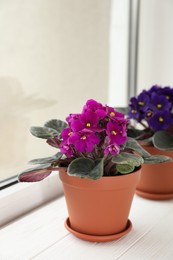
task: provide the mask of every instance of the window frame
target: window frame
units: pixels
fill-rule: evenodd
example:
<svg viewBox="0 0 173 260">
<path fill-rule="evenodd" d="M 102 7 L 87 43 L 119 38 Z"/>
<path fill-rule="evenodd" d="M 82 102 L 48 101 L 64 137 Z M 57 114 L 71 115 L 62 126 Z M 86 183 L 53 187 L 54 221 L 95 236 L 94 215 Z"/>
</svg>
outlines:
<svg viewBox="0 0 173 260">
<path fill-rule="evenodd" d="M 0 192 L 0 213 L 1 211 L 0 218 L 0 227 L 5 225 L 17 218 L 42 205 L 52 200 L 62 196 L 63 192 L 62 185 L 58 176 L 57 172 L 53 172 L 49 177 L 44 180 L 40 182 L 30 183 L 18 183 L 12 186 L 7 187 Z"/>
<path fill-rule="evenodd" d="M 108 101 L 109 105 L 116 104 L 120 100 L 124 100 L 125 103 L 127 102 L 127 96 L 129 97 L 136 94 L 137 61 L 138 43 L 138 27 L 136 22 L 140 21 L 139 20 L 139 8 L 140 0 L 130 0 L 130 3 L 127 5 L 128 1 L 124 0 L 120 2 L 119 10 L 123 15 L 124 6 L 128 6 L 126 12 L 129 11 L 129 17 L 124 20 L 119 21 L 114 21 L 114 25 L 110 30 L 114 30 L 117 23 L 121 22 L 122 26 L 126 28 L 123 32 L 123 36 L 121 33 L 121 38 L 124 38 L 124 50 L 128 55 L 124 56 L 125 72 L 127 78 L 127 82 L 121 82 L 120 78 L 117 78 L 118 73 L 122 74 L 122 69 L 119 65 L 115 59 L 115 54 L 117 54 L 119 50 L 113 45 L 117 36 L 110 36 L 110 67 L 112 67 L 110 71 L 110 78 L 108 94 L 109 96 Z M 44 204 L 60 196 L 62 196 L 63 192 L 62 185 L 57 175 L 57 172 L 53 172 L 49 177 L 44 180 L 40 182 L 34 183 L 18 183 L 17 176 L 12 177 L 1 182 L 0 190 L 0 212 L 2 212 L 0 215 L 0 227 L 7 224 L 11 221 Z M 121 88 L 121 97 L 117 96 L 117 92 L 115 86 L 119 87 L 119 86 L 123 84 L 123 89 L 125 92 L 126 98 L 124 99 L 124 94 Z M 111 15 L 113 15 L 117 6 L 114 2 L 114 5 L 112 6 Z M 124 37 L 125 33 L 128 33 L 128 37 Z M 129 26 L 125 25 L 129 20 Z M 112 70 L 116 68 L 116 73 Z M 127 28 L 129 30 L 125 32 Z M 114 48 L 114 51 L 111 49 Z M 114 54 L 114 57 L 111 55 Z M 112 96 L 114 99 L 113 101 Z"/>
</svg>

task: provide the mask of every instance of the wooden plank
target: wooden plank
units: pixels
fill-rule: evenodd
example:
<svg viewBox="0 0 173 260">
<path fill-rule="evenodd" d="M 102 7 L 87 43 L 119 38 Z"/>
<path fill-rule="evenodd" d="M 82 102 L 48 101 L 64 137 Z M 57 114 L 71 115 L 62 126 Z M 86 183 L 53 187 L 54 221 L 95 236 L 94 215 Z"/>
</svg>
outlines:
<svg viewBox="0 0 173 260">
<path fill-rule="evenodd" d="M 158 259 L 173 259 L 172 254 L 172 249 L 173 229 L 168 225 L 172 223 L 173 215 L 173 200 L 165 201 L 157 201 L 145 200 L 135 195 L 130 215 L 130 219 L 133 224 L 133 229 L 129 234 L 116 241 L 104 243 L 93 243 L 81 240 L 68 233 L 64 227 L 64 221 L 67 216 L 67 212 L 64 197 L 63 197 L 36 210 L 1 229 L 0 234 L 0 260 L 13 260 L 38 259 L 42 260 L 53 259 L 59 259 L 63 260 L 70 259 L 74 260 L 97 259 L 101 260 L 110 259 L 108 260 L 123 259 L 127 260 L 134 259 L 139 260 Z"/>
</svg>

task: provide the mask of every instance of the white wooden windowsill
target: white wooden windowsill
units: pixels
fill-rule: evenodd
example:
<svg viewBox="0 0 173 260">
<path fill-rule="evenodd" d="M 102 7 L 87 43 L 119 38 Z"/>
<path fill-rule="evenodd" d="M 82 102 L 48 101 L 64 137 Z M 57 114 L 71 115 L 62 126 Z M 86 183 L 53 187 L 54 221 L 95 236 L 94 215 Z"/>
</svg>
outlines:
<svg viewBox="0 0 173 260">
<path fill-rule="evenodd" d="M 173 259 L 173 248 L 172 244 L 173 238 L 173 230 L 172 226 L 173 212 L 173 200 L 163 201 L 153 201 L 143 199 L 135 195 L 130 215 L 130 219 L 133 224 L 133 228 L 130 233 L 116 241 L 101 243 L 94 243 L 80 240 L 68 232 L 64 227 L 64 221 L 68 215 L 67 212 L 64 197 L 61 197 L 25 215 L 3 227 L 0 231 L 0 260 L 15 260 L 36 259 L 45 260 L 49 259 L 54 260 L 60 259 L 61 260 L 88 260 L 92 259 L 105 260 L 105 259 L 112 260 L 118 259 L 129 260 L 148 260 L 152 259 L 169 260 Z"/>
</svg>

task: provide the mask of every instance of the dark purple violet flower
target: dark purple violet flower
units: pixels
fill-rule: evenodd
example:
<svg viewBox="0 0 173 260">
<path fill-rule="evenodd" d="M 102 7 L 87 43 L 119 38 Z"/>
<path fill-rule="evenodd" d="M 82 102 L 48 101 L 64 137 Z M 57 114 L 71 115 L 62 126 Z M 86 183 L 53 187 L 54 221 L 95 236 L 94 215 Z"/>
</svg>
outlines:
<svg viewBox="0 0 173 260">
<path fill-rule="evenodd" d="M 137 98 L 138 109 L 141 111 L 145 112 L 148 108 L 150 101 L 150 99 L 147 91 L 143 90 L 145 91 L 141 91 L 143 92 L 139 94 Z"/>
<path fill-rule="evenodd" d="M 83 111 L 81 112 L 87 112 L 85 111 L 90 110 L 96 113 L 99 119 L 103 119 L 106 115 L 105 107 L 100 103 L 99 103 L 96 101 L 92 99 L 91 99 L 89 100 L 88 100 L 83 108 Z"/>
<path fill-rule="evenodd" d="M 158 95 L 155 93 L 154 92 L 151 96 L 151 100 L 150 109 L 154 111 L 157 110 L 169 110 L 171 108 L 171 104 L 164 95 Z"/>
<path fill-rule="evenodd" d="M 130 100 L 129 108 L 130 108 L 128 115 L 131 118 L 136 119 L 139 123 L 145 117 L 145 113 L 147 110 L 149 106 L 150 102 L 150 98 L 147 91 L 144 90 L 144 91 L 137 96 L 137 99 L 136 97 L 132 97 Z"/>
<path fill-rule="evenodd" d="M 144 112 L 139 110 L 138 103 L 138 102 L 137 98 L 133 97 L 130 99 L 131 104 L 130 102 L 129 106 L 129 110 L 128 115 L 129 117 L 134 119 L 140 122 L 144 117 Z"/>
<path fill-rule="evenodd" d="M 173 88 L 172 88 L 168 86 L 164 87 L 160 89 L 160 94 L 165 96 L 168 101 L 169 102 L 173 103 Z"/>
<path fill-rule="evenodd" d="M 164 130 L 168 128 L 173 122 L 172 114 L 168 111 L 162 110 L 163 111 L 158 111 L 153 114 L 153 115 L 148 121 L 149 126 L 155 131 Z"/>
<path fill-rule="evenodd" d="M 119 154 L 120 150 L 120 147 L 116 144 L 112 144 L 108 146 L 107 146 L 104 151 L 105 154 L 109 154 L 114 155 L 115 154 Z"/>
<path fill-rule="evenodd" d="M 124 129 L 120 125 L 115 122 L 108 122 L 107 127 L 107 128 L 106 132 L 109 138 L 111 143 L 115 143 L 119 145 L 123 144 L 127 139 L 127 133 L 124 133 Z"/>
<path fill-rule="evenodd" d="M 152 93 L 158 93 L 158 95 L 161 89 L 161 86 L 160 86 L 156 84 L 157 85 L 153 85 L 148 91 L 148 92 L 151 96 Z"/>
<path fill-rule="evenodd" d="M 81 131 L 77 133 L 74 133 L 70 136 L 69 141 L 70 143 L 74 145 L 75 149 L 79 152 L 92 152 L 94 150 L 94 146 L 100 142 L 100 138 L 96 135 L 93 133 L 89 131 Z"/>
</svg>

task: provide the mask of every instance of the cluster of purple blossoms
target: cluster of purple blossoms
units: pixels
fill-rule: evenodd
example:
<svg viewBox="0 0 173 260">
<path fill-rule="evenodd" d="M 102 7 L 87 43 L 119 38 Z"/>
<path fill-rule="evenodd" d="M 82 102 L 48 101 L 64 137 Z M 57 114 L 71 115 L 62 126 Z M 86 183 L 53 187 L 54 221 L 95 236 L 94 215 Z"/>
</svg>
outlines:
<svg viewBox="0 0 173 260">
<path fill-rule="evenodd" d="M 169 87 L 170 86 L 162 87 L 157 85 L 153 85 L 148 91 L 144 90 L 136 97 L 132 97 L 130 100 L 129 108 L 130 108 L 128 115 L 129 117 L 134 119 L 138 122 L 147 122 L 149 128 L 150 128 L 155 132 L 161 130 L 165 130 L 170 126 L 173 124 L 173 116 L 172 112 L 173 102 L 173 88 Z"/>
<path fill-rule="evenodd" d="M 66 119 L 69 128 L 65 128 L 61 133 L 61 138 L 60 151 L 64 154 L 69 158 L 74 157 L 88 156 L 88 152 L 92 154 L 92 158 L 101 158 L 105 155 L 110 155 L 119 154 L 121 145 L 124 144 L 127 139 L 127 131 L 126 127 L 128 120 L 124 118 L 124 114 L 118 112 L 113 108 L 108 106 L 104 106 L 96 101 L 91 99 L 92 100 L 88 100 L 83 108 L 82 113 L 78 114 L 70 114 Z"/>
</svg>

